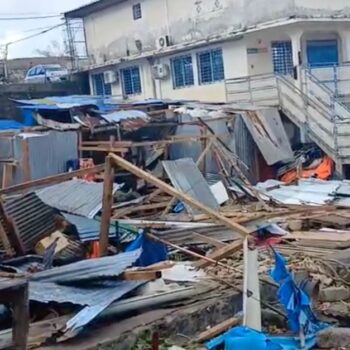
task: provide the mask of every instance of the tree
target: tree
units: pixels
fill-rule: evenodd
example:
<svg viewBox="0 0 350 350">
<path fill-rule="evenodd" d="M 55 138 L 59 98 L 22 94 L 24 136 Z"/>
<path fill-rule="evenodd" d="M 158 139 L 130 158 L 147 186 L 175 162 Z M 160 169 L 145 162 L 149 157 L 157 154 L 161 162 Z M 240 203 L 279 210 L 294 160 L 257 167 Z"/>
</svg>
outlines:
<svg viewBox="0 0 350 350">
<path fill-rule="evenodd" d="M 47 46 L 45 49 L 38 49 L 34 51 L 41 56 L 46 57 L 62 57 L 69 56 L 69 51 L 67 47 L 66 43 L 61 43 L 57 40 L 52 40 Z"/>
</svg>

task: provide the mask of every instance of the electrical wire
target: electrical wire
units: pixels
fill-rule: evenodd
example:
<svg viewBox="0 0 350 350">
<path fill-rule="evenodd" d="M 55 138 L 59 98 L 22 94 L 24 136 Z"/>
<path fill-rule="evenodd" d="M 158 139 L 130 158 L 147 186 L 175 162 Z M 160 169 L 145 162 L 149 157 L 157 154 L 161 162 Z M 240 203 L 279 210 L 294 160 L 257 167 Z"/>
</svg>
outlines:
<svg viewBox="0 0 350 350">
<path fill-rule="evenodd" d="M 51 27 L 50 27 L 47 29 L 31 35 L 15 40 L 11 42 L 6 43 L 5 46 L 7 46 L 20 42 L 31 39 L 32 38 L 42 35 L 53 30 L 63 26 L 65 25 L 65 22 Z"/>
<path fill-rule="evenodd" d="M 52 15 L 36 16 L 32 16 L 14 17 L 0 17 L 0 21 L 16 21 L 29 20 L 46 19 L 62 17 L 62 15 L 60 14 L 58 15 Z"/>
</svg>

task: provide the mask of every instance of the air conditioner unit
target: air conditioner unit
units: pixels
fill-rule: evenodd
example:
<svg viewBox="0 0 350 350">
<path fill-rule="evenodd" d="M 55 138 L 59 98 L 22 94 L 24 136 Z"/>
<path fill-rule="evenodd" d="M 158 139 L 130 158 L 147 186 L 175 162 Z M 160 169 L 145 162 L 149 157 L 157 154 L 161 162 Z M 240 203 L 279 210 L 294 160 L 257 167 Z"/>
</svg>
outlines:
<svg viewBox="0 0 350 350">
<path fill-rule="evenodd" d="M 163 36 L 162 36 L 158 38 L 157 37 L 156 43 L 157 49 L 160 49 L 168 47 L 171 45 L 170 37 L 167 35 Z"/>
<path fill-rule="evenodd" d="M 168 77 L 169 75 L 169 66 L 166 64 L 157 64 L 152 66 L 152 75 L 154 79 L 164 79 Z"/>
<path fill-rule="evenodd" d="M 104 82 L 105 84 L 109 84 L 118 83 L 119 82 L 119 78 L 118 73 L 117 73 L 113 71 L 109 70 L 110 71 L 105 71 L 103 74 L 104 78 Z"/>
</svg>

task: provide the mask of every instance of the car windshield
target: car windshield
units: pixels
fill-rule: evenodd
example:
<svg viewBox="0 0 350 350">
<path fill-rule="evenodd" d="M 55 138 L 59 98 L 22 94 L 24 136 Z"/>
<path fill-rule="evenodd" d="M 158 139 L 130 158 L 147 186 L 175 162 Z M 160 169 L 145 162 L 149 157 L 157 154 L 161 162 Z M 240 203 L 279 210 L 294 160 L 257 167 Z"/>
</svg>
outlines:
<svg viewBox="0 0 350 350">
<path fill-rule="evenodd" d="M 61 71 L 64 69 L 61 67 L 47 67 L 46 70 L 49 71 Z"/>
</svg>

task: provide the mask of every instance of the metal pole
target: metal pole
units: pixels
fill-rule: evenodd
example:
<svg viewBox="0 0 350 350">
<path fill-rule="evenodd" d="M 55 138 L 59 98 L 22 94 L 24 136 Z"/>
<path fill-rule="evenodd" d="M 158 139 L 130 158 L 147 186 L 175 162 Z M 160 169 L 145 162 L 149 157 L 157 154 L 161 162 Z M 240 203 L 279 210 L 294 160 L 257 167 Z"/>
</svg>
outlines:
<svg viewBox="0 0 350 350">
<path fill-rule="evenodd" d="M 9 81 L 8 80 L 8 68 L 7 64 L 8 58 L 8 50 L 9 44 L 5 44 L 4 59 L 4 74 L 5 82 Z"/>
</svg>

